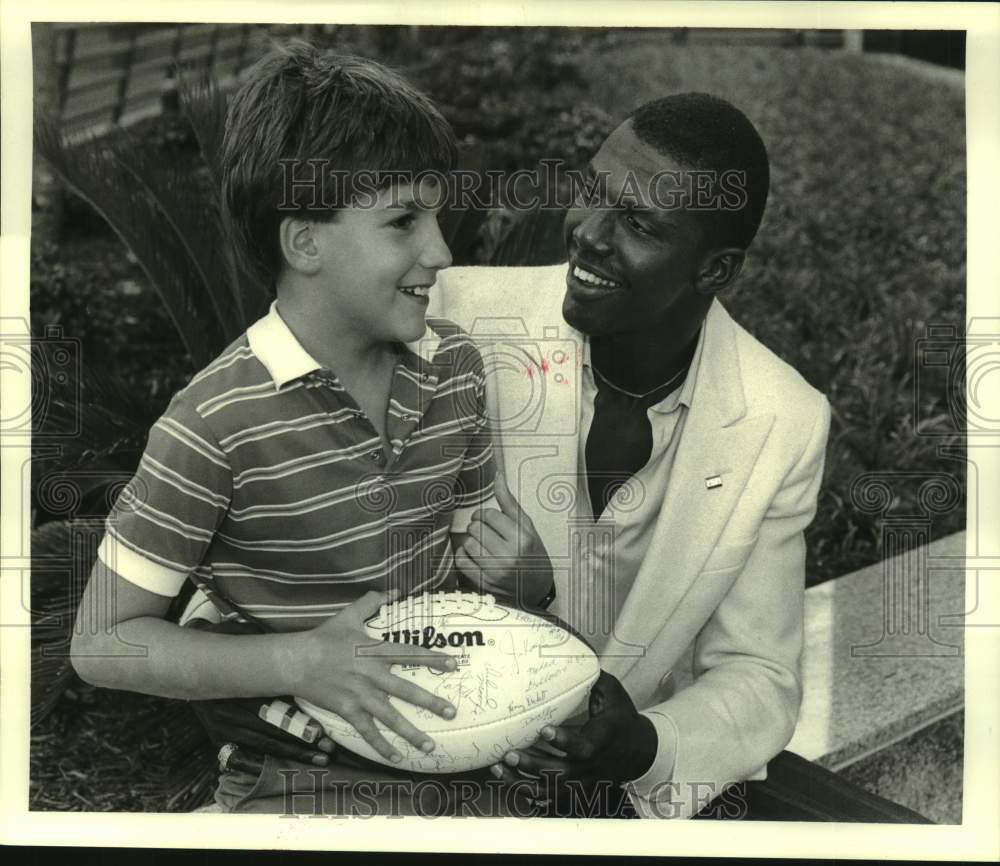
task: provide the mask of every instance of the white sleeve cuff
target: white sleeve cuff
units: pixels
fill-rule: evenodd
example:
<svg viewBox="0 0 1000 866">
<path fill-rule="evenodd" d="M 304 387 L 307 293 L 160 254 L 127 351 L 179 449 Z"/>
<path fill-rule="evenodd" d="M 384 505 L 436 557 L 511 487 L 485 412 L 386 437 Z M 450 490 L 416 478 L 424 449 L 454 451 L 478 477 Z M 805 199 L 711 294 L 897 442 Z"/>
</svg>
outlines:
<svg viewBox="0 0 1000 866">
<path fill-rule="evenodd" d="M 166 567 L 149 559 L 118 541 L 109 530 L 105 535 L 98 549 L 98 556 L 105 566 L 126 580 L 152 593 L 171 598 L 178 594 L 188 575 Z"/>
<path fill-rule="evenodd" d="M 498 501 L 495 496 L 491 495 L 487 500 L 476 505 L 457 508 L 452 512 L 450 531 L 454 533 L 466 533 L 473 513 L 479 509 L 494 508 L 498 510 L 502 510 Z"/>
<path fill-rule="evenodd" d="M 639 713 L 650 720 L 656 730 L 658 743 L 656 756 L 650 768 L 640 777 L 629 782 L 628 786 L 637 796 L 648 799 L 658 788 L 662 789 L 664 785 L 672 779 L 677 750 L 678 736 L 676 727 L 672 719 L 658 712 L 652 710 Z"/>
</svg>

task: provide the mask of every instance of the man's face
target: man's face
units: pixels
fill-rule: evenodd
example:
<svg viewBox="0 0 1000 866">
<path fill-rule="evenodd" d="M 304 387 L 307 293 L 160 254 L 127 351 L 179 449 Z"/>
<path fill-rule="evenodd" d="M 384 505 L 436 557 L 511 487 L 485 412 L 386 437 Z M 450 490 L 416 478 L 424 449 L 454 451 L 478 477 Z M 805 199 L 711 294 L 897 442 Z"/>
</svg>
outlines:
<svg viewBox="0 0 1000 866">
<path fill-rule="evenodd" d="M 429 301 L 429 291 L 438 271 L 451 265 L 451 256 L 437 223 L 438 209 L 427 208 L 444 197 L 431 180 L 425 180 L 419 189 L 409 185 L 398 185 L 379 192 L 372 206 L 354 206 L 343 208 L 332 222 L 315 224 L 312 233 L 320 248 L 324 296 L 317 299 L 322 308 L 355 332 L 380 342 L 409 342 L 420 338 L 426 331 L 425 314 Z"/>
<path fill-rule="evenodd" d="M 695 276 L 702 257 L 701 227 L 692 214 L 671 204 L 669 193 L 672 181 L 662 176 L 662 172 L 679 172 L 681 167 L 649 145 L 638 140 L 628 120 L 608 137 L 588 167 L 596 176 L 606 178 L 606 196 L 593 206 L 584 201 L 568 211 L 563 232 L 569 263 L 563 307 L 564 320 L 584 334 L 599 336 L 657 330 L 669 333 L 678 331 L 677 323 L 671 328 L 671 318 L 691 315 Z M 657 195 L 651 195 L 651 183 L 658 174 Z M 617 203 L 625 191 L 621 207 L 609 207 L 608 203 Z"/>
</svg>

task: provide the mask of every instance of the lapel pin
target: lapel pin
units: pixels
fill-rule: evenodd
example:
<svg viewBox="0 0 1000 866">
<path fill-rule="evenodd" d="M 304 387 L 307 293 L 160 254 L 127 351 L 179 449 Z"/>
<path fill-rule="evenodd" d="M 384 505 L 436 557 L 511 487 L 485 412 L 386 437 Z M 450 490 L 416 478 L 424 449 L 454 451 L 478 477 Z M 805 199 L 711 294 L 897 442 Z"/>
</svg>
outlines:
<svg viewBox="0 0 1000 866">
<path fill-rule="evenodd" d="M 721 476 L 717 475 L 713 475 L 705 478 L 705 488 L 710 490 L 722 487 L 723 484 Z"/>
</svg>

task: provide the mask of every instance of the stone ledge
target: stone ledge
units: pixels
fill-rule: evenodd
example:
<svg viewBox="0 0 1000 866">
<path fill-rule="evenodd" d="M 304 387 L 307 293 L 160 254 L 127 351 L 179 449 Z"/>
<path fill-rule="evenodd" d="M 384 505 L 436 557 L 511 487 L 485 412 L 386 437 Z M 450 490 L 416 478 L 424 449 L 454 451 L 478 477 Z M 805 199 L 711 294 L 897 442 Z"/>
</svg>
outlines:
<svg viewBox="0 0 1000 866">
<path fill-rule="evenodd" d="M 916 76 L 960 90 L 965 90 L 965 70 L 947 67 L 900 54 L 877 52 L 866 52 L 862 56 L 875 62 L 902 69 Z"/>
<path fill-rule="evenodd" d="M 963 631 L 960 618 L 965 609 L 965 532 L 960 532 L 807 590 L 803 668 L 804 696 L 798 725 L 788 749 L 834 770 L 842 769 L 962 709 L 964 702 Z"/>
<path fill-rule="evenodd" d="M 959 711 L 925 727 L 914 734 L 853 763 L 839 771 L 840 776 L 870 792 L 901 804 L 940 824 L 961 824 L 963 810 L 964 712 Z"/>
</svg>

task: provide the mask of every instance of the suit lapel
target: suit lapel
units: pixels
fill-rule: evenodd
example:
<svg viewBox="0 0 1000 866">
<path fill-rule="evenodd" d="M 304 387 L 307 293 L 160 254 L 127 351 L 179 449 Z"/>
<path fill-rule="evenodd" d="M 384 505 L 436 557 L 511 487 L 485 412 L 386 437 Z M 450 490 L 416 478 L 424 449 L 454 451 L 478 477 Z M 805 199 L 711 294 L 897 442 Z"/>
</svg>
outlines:
<svg viewBox="0 0 1000 866">
<path fill-rule="evenodd" d="M 693 397 L 658 518 L 645 557 L 615 625 L 615 630 L 602 652 L 603 667 L 621 679 L 648 649 L 696 579 L 718 540 L 742 492 L 773 423 L 773 414 L 746 417 L 734 326 L 728 315 L 717 302 L 706 319 L 705 339 Z M 721 486 L 708 487 L 706 481 L 716 475 L 721 479 Z"/>
</svg>

